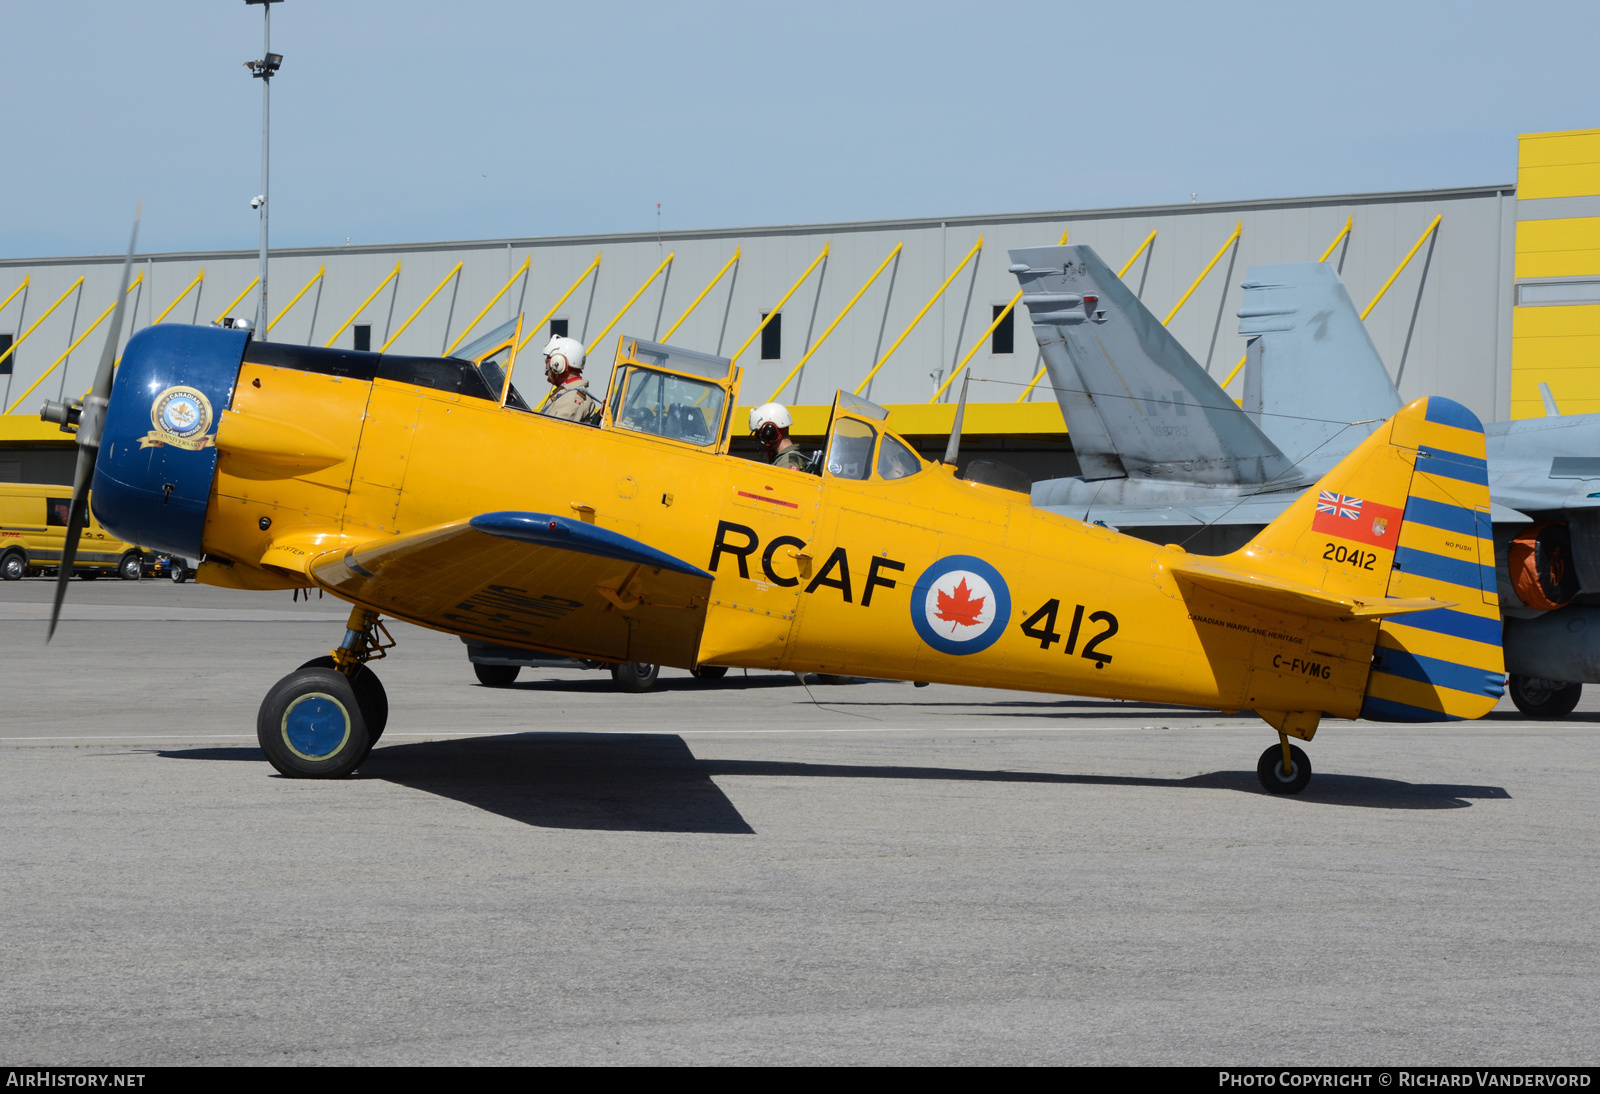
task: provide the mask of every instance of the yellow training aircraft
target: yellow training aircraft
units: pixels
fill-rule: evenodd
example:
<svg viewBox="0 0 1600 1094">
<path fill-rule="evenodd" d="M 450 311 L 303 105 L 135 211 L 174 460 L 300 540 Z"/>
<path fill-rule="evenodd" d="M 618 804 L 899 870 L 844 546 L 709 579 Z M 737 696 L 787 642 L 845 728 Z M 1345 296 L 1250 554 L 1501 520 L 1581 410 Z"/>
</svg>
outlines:
<svg viewBox="0 0 1600 1094">
<path fill-rule="evenodd" d="M 1292 794 L 1307 785 L 1311 765 L 1289 737 L 1310 740 L 1322 716 L 1421 721 L 1479 717 L 1494 706 L 1503 682 L 1482 429 L 1470 411 L 1444 398 L 1418 399 L 1389 421 L 1242 551 L 1222 558 L 1196 557 L 1032 508 L 1026 495 L 955 478 L 952 467 L 925 462 L 893 432 L 884 409 L 841 392 L 836 400 L 820 477 L 728 455 L 741 372 L 724 358 L 621 338 L 599 426 L 536 415 L 511 384 L 519 321 L 453 358 L 438 359 L 260 343 L 243 330 L 165 325 L 145 329 L 129 341 L 112 391 L 108 359 L 86 404 L 46 412 L 81 428 L 76 518 L 92 476 L 95 515 L 112 534 L 149 548 L 203 559 L 199 581 L 241 589 L 322 588 L 353 605 L 343 643 L 275 684 L 260 709 L 258 736 L 269 761 L 286 776 L 338 778 L 355 770 L 382 731 L 388 703 L 368 663 L 389 645 L 380 618 L 386 615 L 480 641 L 586 659 L 759 667 L 1256 710 L 1281 736 L 1258 764 L 1265 787 Z"/>
</svg>

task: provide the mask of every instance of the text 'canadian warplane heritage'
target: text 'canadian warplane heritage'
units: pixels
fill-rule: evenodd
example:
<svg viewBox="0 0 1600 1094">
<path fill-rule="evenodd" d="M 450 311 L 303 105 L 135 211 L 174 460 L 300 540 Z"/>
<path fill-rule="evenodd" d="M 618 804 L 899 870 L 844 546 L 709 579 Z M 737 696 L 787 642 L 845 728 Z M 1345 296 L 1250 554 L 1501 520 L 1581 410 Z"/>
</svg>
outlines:
<svg viewBox="0 0 1600 1094">
<path fill-rule="evenodd" d="M 386 648 L 385 615 L 484 642 L 585 659 L 813 671 L 1256 711 L 1280 735 L 1257 765 L 1268 790 L 1294 794 L 1310 780 L 1310 762 L 1289 737 L 1310 740 L 1323 716 L 1425 721 L 1480 717 L 1496 704 L 1503 677 L 1481 425 L 1468 410 L 1445 398 L 1418 399 L 1393 416 L 1237 553 L 1202 558 L 1032 507 L 1024 495 L 955 477 L 953 466 L 926 463 L 890 428 L 883 408 L 841 392 L 836 397 L 820 476 L 729 455 L 741 371 L 726 358 L 621 337 L 601 418 L 595 426 L 533 414 L 513 384 L 518 331 L 502 329 L 450 358 L 412 357 L 258 342 L 246 330 L 160 325 L 131 338 L 113 382 L 114 322 L 94 388 L 82 406 L 56 410 L 80 431 L 73 517 L 81 518 L 91 486 L 95 514 L 108 531 L 145 547 L 201 558 L 200 581 L 241 589 L 321 588 L 353 606 L 341 642 L 276 683 L 262 703 L 256 731 L 269 761 L 286 776 L 335 778 L 354 771 L 383 731 L 388 701 L 369 664 Z"/>
</svg>

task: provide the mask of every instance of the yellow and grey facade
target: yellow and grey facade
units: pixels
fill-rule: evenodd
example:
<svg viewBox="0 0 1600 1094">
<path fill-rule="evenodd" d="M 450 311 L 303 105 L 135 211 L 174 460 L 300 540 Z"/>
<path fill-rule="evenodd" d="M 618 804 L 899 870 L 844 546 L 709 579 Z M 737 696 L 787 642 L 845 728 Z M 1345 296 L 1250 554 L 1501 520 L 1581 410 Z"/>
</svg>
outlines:
<svg viewBox="0 0 1600 1094">
<path fill-rule="evenodd" d="M 1516 208 L 1515 291 L 1511 417 L 1520 418 L 1541 416 L 1547 411 L 1538 385 L 1544 384 L 1562 414 L 1600 412 L 1600 129 L 1528 134 L 1520 138 Z"/>
<path fill-rule="evenodd" d="M 603 385 L 616 339 L 623 333 L 728 356 L 740 350 L 746 406 L 776 398 L 795 407 L 796 433 L 821 433 L 833 391 L 842 387 L 893 407 L 907 432 L 930 443 L 950 430 L 962 367 L 973 379 L 966 430 L 975 443 L 1034 453 L 1021 463 L 1033 475 L 1073 474 L 1064 428 L 1025 318 L 1002 314 L 1018 293 L 1007 251 L 1062 241 L 1090 244 L 1219 382 L 1231 374 L 1245 350 L 1236 315 L 1249 266 L 1326 258 L 1340 273 L 1404 399 L 1443 392 L 1488 420 L 1544 413 L 1537 384 L 1546 382 L 1564 413 L 1600 409 L 1600 130 L 1523 136 L 1518 185 L 1249 201 L 651 233 L 289 248 L 273 251 L 272 340 L 431 355 L 522 312 L 539 342 L 558 329 L 590 345 L 592 384 Z M 36 428 L 40 402 L 82 393 L 99 354 L 101 331 L 89 329 L 111 305 L 121 256 L 0 259 L 0 351 L 15 346 L 0 368 L 0 445 L 71 443 Z M 123 338 L 156 322 L 207 323 L 223 315 L 253 315 L 257 255 L 253 250 L 140 255 Z M 31 478 L 44 457 L 0 453 L 0 479 Z"/>
</svg>

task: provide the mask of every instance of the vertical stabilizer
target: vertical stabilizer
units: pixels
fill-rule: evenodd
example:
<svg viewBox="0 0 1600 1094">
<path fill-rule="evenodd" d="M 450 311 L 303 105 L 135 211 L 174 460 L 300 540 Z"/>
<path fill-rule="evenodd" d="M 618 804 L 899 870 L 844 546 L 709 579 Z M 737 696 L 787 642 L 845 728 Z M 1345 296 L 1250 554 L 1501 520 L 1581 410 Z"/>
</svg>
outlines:
<svg viewBox="0 0 1600 1094">
<path fill-rule="evenodd" d="M 1394 415 L 1244 548 L 1228 558 L 1239 570 L 1293 580 L 1339 595 L 1438 600 L 1452 606 L 1395 615 L 1380 622 L 1361 716 L 1373 720 L 1422 722 L 1477 718 L 1492 710 L 1501 695 L 1504 675 L 1484 437 L 1478 418 L 1460 404 L 1438 396 L 1416 400 Z"/>
<path fill-rule="evenodd" d="M 1038 340 L 1086 478 L 1127 477 L 1205 484 L 1294 485 L 1292 466 L 1280 450 L 1218 386 L 1090 247 L 1074 245 L 1013 250 L 1010 254 Z"/>
<path fill-rule="evenodd" d="M 1349 295 L 1332 266 L 1318 262 L 1249 267 L 1243 289 L 1239 331 L 1248 341 L 1243 405 L 1263 431 L 1292 461 L 1331 466 L 1401 407 L 1399 395 Z"/>
</svg>

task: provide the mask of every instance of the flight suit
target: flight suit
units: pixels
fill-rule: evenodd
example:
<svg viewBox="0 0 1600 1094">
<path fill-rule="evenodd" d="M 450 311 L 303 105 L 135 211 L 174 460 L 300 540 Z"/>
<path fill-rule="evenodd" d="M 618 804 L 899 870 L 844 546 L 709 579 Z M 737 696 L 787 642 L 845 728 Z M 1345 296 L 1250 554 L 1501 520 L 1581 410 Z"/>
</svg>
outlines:
<svg viewBox="0 0 1600 1094">
<path fill-rule="evenodd" d="M 587 390 L 587 379 L 579 378 L 563 385 L 561 389 L 551 395 L 540 409 L 540 413 L 576 422 L 592 422 L 600 417 L 600 404 Z"/>
<path fill-rule="evenodd" d="M 810 462 L 798 446 L 784 450 L 772 462 L 772 466 L 806 471 Z"/>
</svg>

